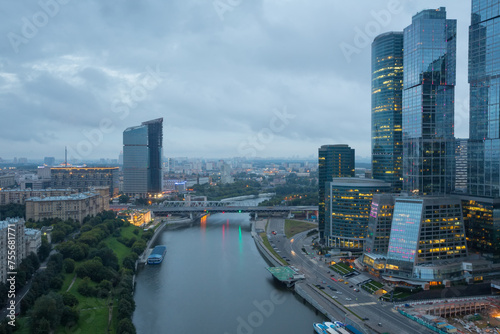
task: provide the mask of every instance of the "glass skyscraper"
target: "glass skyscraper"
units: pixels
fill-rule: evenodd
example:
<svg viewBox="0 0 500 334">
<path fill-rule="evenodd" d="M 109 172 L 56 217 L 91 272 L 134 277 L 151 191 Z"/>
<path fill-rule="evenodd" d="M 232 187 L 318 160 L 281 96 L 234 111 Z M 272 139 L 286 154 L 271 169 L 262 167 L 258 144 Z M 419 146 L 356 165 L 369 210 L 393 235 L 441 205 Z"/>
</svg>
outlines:
<svg viewBox="0 0 500 334">
<path fill-rule="evenodd" d="M 402 102 L 403 76 L 403 32 L 389 32 L 377 36 L 372 43 L 372 132 L 372 175 L 374 179 L 379 179 L 390 183 L 394 192 L 400 192 L 402 188 Z"/>
<path fill-rule="evenodd" d="M 404 54 L 403 109 L 402 113 L 403 129 L 403 190 L 409 192 L 422 195 L 443 194 L 451 192 L 454 186 L 455 143 L 454 134 L 454 91 L 456 72 L 456 20 L 446 19 L 446 12 L 445 7 L 434 10 L 425 10 L 413 16 L 411 25 L 404 29 Z"/>
<path fill-rule="evenodd" d="M 402 277 L 423 280 L 441 281 L 445 279 L 462 279 L 462 266 L 461 261 L 468 256 L 460 199 L 428 197 L 414 198 L 397 198 L 395 202 L 392 225 L 387 256 L 387 274 Z"/>
<path fill-rule="evenodd" d="M 144 197 L 150 194 L 162 193 L 162 145 L 163 139 L 162 128 L 163 118 L 158 119 L 142 123 L 142 125 L 128 128 L 123 132 L 123 174 L 124 178 L 123 189 L 124 193 L 130 196 L 137 196 Z"/>
<path fill-rule="evenodd" d="M 325 188 L 328 182 L 332 181 L 336 177 L 355 177 L 355 150 L 344 144 L 340 144 L 338 145 L 324 145 L 319 148 L 318 153 L 318 167 L 319 187 L 318 191 L 319 195 L 318 227 L 320 240 L 323 241 L 325 236 Z"/>
<path fill-rule="evenodd" d="M 345 178 L 334 178 L 332 182 L 327 182 L 326 211 L 326 223 L 325 236 L 328 245 L 335 248 L 348 249 L 363 250 L 367 234 L 371 205 L 373 196 L 378 193 L 391 192 L 390 184 L 380 180 L 344 177 Z"/>
<path fill-rule="evenodd" d="M 470 95 L 470 118 L 468 154 L 469 163 L 468 170 L 468 193 L 475 196 L 500 197 L 500 0 L 472 0 L 472 6 L 471 25 L 469 31 L 469 73 Z"/>
</svg>

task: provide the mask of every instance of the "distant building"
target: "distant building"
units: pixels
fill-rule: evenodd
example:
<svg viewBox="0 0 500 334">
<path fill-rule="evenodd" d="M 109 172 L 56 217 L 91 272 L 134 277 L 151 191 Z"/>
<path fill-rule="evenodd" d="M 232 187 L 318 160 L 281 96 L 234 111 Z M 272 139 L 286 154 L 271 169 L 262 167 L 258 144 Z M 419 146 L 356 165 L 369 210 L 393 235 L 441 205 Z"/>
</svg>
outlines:
<svg viewBox="0 0 500 334">
<path fill-rule="evenodd" d="M 92 187 L 108 187 L 110 196 L 118 195 L 119 185 L 119 167 L 54 167 L 50 169 L 50 183 L 52 188 L 59 189 L 70 188 L 78 190 L 80 192 L 86 192 Z"/>
<path fill-rule="evenodd" d="M 0 189 L 13 186 L 15 185 L 15 176 L 12 174 L 8 174 L 6 175 L 0 175 Z"/>
<path fill-rule="evenodd" d="M 148 194 L 157 194 L 162 192 L 162 156 L 163 128 L 163 117 L 152 121 L 144 122 L 139 126 L 127 128 L 123 133 L 123 171 L 124 179 L 123 190 L 126 195 L 134 197 L 147 197 Z"/>
<path fill-rule="evenodd" d="M 325 198 L 327 183 L 332 181 L 333 178 L 348 177 L 355 177 L 355 150 L 344 144 L 340 144 L 338 145 L 324 145 L 319 148 L 318 153 L 318 164 L 319 182 L 318 186 L 319 200 L 318 224 L 319 236 L 321 241 L 325 240 L 326 219 L 325 214 Z"/>
<path fill-rule="evenodd" d="M 81 223 L 86 216 L 91 215 L 95 215 L 101 212 L 109 209 L 109 194 L 106 187 L 104 190 L 93 192 L 75 194 L 67 196 L 49 197 L 42 198 L 38 197 L 33 197 L 26 200 L 26 219 L 35 221 L 39 221 L 47 218 L 59 218 L 63 220 L 72 219 Z"/>
<path fill-rule="evenodd" d="M 234 179 L 231 175 L 232 169 L 230 165 L 226 163 L 224 163 L 221 168 L 221 183 L 224 184 L 234 183 Z"/>
<path fill-rule="evenodd" d="M 368 230 L 368 224 L 373 194 L 391 192 L 390 184 L 380 180 L 355 178 L 334 178 L 332 181 L 327 183 L 326 206 L 326 219 L 325 238 L 329 247 L 344 249 L 363 250 Z"/>
<path fill-rule="evenodd" d="M 39 198 L 58 196 L 65 196 L 73 194 L 78 191 L 74 189 L 47 189 L 35 190 L 27 189 L 23 190 L 15 189 L 5 190 L 0 191 L 0 205 L 16 204 L 20 204 L 24 205 L 26 200 L 32 197 L 41 197 Z"/>
<path fill-rule="evenodd" d="M 403 32 L 387 32 L 376 37 L 372 44 L 372 113 L 371 117 L 372 151 L 372 177 L 390 183 L 394 192 L 400 192 L 402 188 L 402 100 L 403 78 Z"/>
<path fill-rule="evenodd" d="M 44 160 L 44 165 L 49 166 L 54 166 L 55 164 L 55 158 L 53 157 L 45 157 Z"/>
</svg>

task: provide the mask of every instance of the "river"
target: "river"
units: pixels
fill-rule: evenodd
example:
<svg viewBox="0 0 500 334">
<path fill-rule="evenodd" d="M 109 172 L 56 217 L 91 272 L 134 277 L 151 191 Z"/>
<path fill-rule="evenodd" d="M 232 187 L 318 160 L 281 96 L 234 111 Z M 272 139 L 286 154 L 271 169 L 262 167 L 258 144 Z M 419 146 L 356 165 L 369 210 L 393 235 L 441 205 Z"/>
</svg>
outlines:
<svg viewBox="0 0 500 334">
<path fill-rule="evenodd" d="M 316 315 L 315 310 L 273 280 L 271 274 L 266 270 L 267 264 L 258 251 L 251 236 L 251 226 L 248 214 L 214 214 L 188 227 L 164 230 L 157 243 L 167 245 L 167 253 L 161 266 L 148 266 L 140 270 L 136 278 L 135 300 L 136 304 L 133 320 L 139 334 L 154 333 L 165 333 L 182 334 L 186 333 L 221 334 L 254 334 L 313 333 L 312 322 L 325 321 L 320 315 Z"/>
</svg>

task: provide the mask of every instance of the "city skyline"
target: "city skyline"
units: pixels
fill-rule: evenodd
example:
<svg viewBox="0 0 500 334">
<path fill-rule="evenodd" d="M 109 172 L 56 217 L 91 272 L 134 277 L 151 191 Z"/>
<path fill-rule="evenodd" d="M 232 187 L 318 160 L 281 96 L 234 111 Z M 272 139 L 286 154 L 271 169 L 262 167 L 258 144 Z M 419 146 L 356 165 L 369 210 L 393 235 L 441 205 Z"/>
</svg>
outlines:
<svg viewBox="0 0 500 334">
<path fill-rule="evenodd" d="M 67 145 L 69 158 L 95 159 L 119 156 L 122 130 L 146 120 L 163 117 L 165 121 L 164 155 L 195 157 L 311 157 L 322 144 L 348 144 L 362 157 L 370 157 L 370 45 L 377 35 L 390 31 L 401 31 L 416 13 L 427 8 L 447 7 L 448 16 L 458 20 L 456 137 L 468 137 L 468 111 L 467 52 L 471 8 L 469 3 L 458 4 L 451 1 L 365 3 L 347 4 L 340 10 L 332 4 L 313 4 L 290 0 L 277 2 L 242 3 L 224 11 L 213 6 L 212 2 L 201 4 L 189 1 L 164 4 L 160 2 L 119 8 L 92 2 L 88 5 L 46 1 L 57 5 L 49 8 L 36 4 L 12 3 L 5 7 L 8 18 L 0 24 L 5 37 L 1 45 L 0 72 L 5 119 L 0 154 L 1 158 L 59 156 Z M 144 26 L 139 18 L 146 15 L 151 18 Z M 331 131 L 332 124 L 341 125 L 337 131 Z"/>
</svg>

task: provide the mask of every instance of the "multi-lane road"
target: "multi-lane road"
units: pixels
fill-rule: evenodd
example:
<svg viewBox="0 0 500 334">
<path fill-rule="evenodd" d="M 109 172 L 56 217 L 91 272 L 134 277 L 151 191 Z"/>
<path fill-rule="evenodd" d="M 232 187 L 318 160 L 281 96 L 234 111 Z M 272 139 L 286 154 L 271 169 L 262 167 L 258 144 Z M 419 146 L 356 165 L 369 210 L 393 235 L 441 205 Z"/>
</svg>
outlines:
<svg viewBox="0 0 500 334">
<path fill-rule="evenodd" d="M 338 320 L 343 321 L 346 314 L 348 319 L 356 322 L 361 326 L 365 324 L 379 333 L 415 334 L 434 333 L 425 327 L 420 325 L 394 311 L 393 304 L 379 301 L 377 297 L 363 290 L 356 292 L 353 288 L 361 288 L 352 284 L 332 280 L 332 277 L 338 280 L 343 277 L 328 268 L 328 266 L 320 256 L 314 254 L 311 245 L 311 238 L 306 237 L 307 232 L 299 233 L 291 239 L 286 238 L 284 232 L 284 218 L 270 218 L 267 231 L 271 244 L 281 256 L 306 276 L 306 283 L 314 285 L 318 284 L 325 287 L 324 292 L 333 297 L 339 302 L 365 320 L 361 320 L 348 312 L 344 312 L 341 307 L 336 307 L 332 298 L 330 302 L 335 306 L 331 307 L 340 316 Z M 323 303 L 329 298 L 318 293 L 316 298 Z M 304 254 L 302 250 L 303 246 L 309 254 Z M 338 291 L 330 290 L 327 285 L 331 286 Z M 276 230 L 276 234 L 271 233 Z"/>
</svg>

